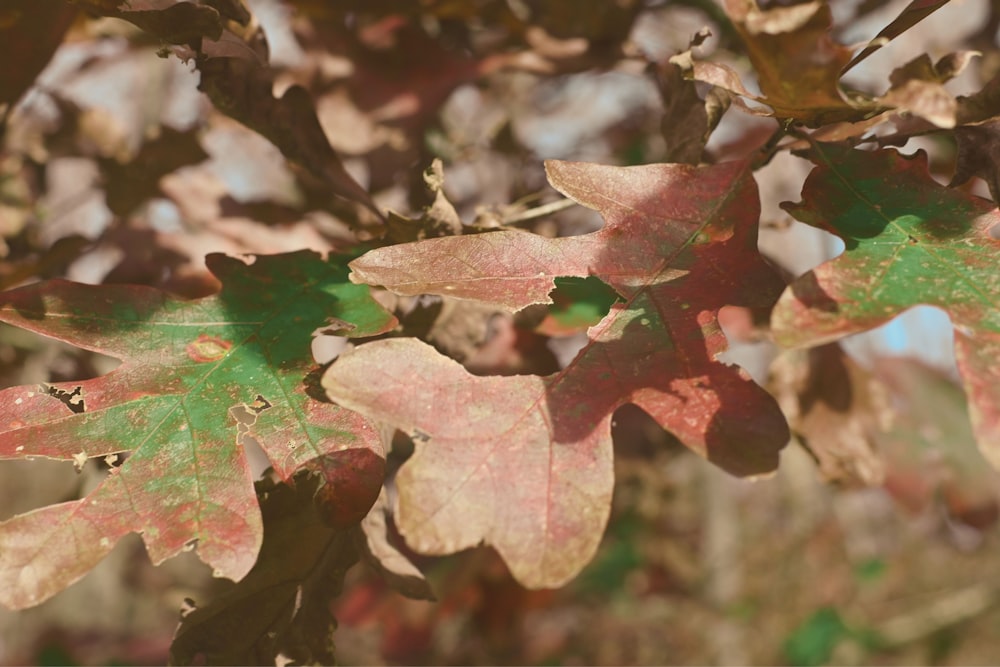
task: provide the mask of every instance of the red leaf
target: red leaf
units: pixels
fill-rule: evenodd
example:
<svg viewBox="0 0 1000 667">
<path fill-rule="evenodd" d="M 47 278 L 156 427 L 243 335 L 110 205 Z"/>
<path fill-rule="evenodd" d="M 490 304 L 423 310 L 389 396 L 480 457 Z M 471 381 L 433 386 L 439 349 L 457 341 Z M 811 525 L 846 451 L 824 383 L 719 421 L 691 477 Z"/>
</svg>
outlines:
<svg viewBox="0 0 1000 667">
<path fill-rule="evenodd" d="M 416 452 L 399 473 L 399 528 L 409 544 L 420 551 L 445 554 L 486 541 L 496 547 L 520 582 L 531 587 L 557 586 L 574 576 L 594 553 L 607 518 L 613 482 L 610 424 L 614 410 L 625 403 L 637 404 L 699 454 L 737 474 L 757 474 L 772 470 L 789 433 L 775 401 L 742 371 L 714 360 L 727 347 L 716 316 L 724 304 L 768 308 L 782 284 L 756 251 L 758 194 L 745 162 L 703 167 L 664 165 L 625 168 L 550 161 L 547 166 L 551 183 L 574 199 L 601 211 L 608 224 L 597 233 L 553 240 L 513 230 L 376 249 L 352 263 L 356 279 L 384 285 L 401 294 L 431 292 L 487 301 L 512 309 L 547 301 L 556 276 L 598 276 L 624 297 L 589 333 L 590 342 L 566 369 L 552 376 L 474 377 L 456 363 L 416 340 L 388 340 L 363 345 L 334 364 L 322 380 L 330 396 L 344 405 L 408 431 L 417 443 Z"/>
</svg>

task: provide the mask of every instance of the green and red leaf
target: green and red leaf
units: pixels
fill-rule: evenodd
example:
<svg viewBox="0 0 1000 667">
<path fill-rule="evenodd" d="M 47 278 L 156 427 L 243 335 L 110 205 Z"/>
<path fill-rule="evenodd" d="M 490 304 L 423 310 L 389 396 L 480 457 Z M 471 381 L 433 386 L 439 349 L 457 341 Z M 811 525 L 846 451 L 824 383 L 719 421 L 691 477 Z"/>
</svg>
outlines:
<svg viewBox="0 0 1000 667">
<path fill-rule="evenodd" d="M 847 243 L 845 253 L 797 279 L 781 297 L 771 318 L 777 341 L 787 346 L 813 346 L 881 325 L 910 307 L 922 304 L 935 306 L 949 313 L 955 332 L 955 348 L 960 372 L 970 403 L 970 415 L 980 448 L 993 465 L 1000 467 L 1000 278 L 996 269 L 1000 254 L 1000 240 L 994 237 L 1000 216 L 993 202 L 941 186 L 929 175 L 926 155 L 922 151 L 908 158 L 891 149 L 867 152 L 832 144 L 815 146 L 809 156 L 817 165 L 804 184 L 801 203 L 784 206 L 797 219 L 840 236 Z"/>
<path fill-rule="evenodd" d="M 370 296 L 366 287 L 349 284 L 341 258 L 325 259 L 306 251 L 284 255 L 258 256 L 250 265 L 222 255 L 210 255 L 207 264 L 224 286 L 218 295 L 185 302 L 153 288 L 126 285 L 94 287 L 55 279 L 0 294 L 0 321 L 123 360 L 121 366 L 105 376 L 80 382 L 17 387 L 0 390 L 0 458 L 46 457 L 83 463 L 88 457 L 125 456 L 125 461 L 85 498 L 35 510 L 0 523 L 0 603 L 19 608 L 39 603 L 83 576 L 128 532 L 140 532 L 155 564 L 193 546 L 218 575 L 239 580 L 253 567 L 262 539 L 262 523 L 244 447 L 252 442 L 260 445 L 283 480 L 305 466 L 322 473 L 335 488 L 344 488 L 351 471 L 338 463 L 339 452 L 360 448 L 382 454 L 376 430 L 361 416 L 312 397 L 304 379 L 314 367 L 309 346 L 318 329 L 335 329 L 343 336 L 364 336 L 383 332 L 396 323 Z M 364 485 L 351 485 L 340 501 L 358 507 L 359 519 L 376 499 L 381 480 L 376 474 Z"/>
</svg>

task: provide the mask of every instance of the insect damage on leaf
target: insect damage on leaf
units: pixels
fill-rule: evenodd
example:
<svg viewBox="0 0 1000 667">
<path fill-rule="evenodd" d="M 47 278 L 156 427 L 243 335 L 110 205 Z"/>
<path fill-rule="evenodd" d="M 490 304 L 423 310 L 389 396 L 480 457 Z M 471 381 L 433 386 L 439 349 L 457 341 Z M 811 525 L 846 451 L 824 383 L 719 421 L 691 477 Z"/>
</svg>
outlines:
<svg viewBox="0 0 1000 667">
<path fill-rule="evenodd" d="M 266 410 L 271 408 L 272 404 L 261 395 L 259 393 L 251 404 L 244 403 L 230 408 L 230 413 L 241 427 L 248 427 L 255 424 L 259 415 Z"/>
<path fill-rule="evenodd" d="M 39 391 L 58 400 L 62 403 L 74 414 L 79 414 L 86 411 L 86 404 L 84 399 L 82 387 L 78 385 L 69 390 L 64 389 L 48 383 L 42 383 L 38 385 Z"/>
<path fill-rule="evenodd" d="M 237 435 L 236 439 L 237 443 L 244 447 L 248 445 L 248 437 L 253 443 L 257 443 L 252 434 L 252 428 L 257 422 L 259 415 L 272 407 L 271 403 L 265 399 L 262 395 L 258 394 L 252 403 L 245 403 L 229 408 L 229 412 L 237 424 Z"/>
<path fill-rule="evenodd" d="M 228 352 L 232 346 L 231 341 L 224 340 L 204 334 L 200 334 L 196 340 L 192 342 L 185 348 L 189 358 L 198 363 L 214 362 L 223 358 Z"/>
</svg>

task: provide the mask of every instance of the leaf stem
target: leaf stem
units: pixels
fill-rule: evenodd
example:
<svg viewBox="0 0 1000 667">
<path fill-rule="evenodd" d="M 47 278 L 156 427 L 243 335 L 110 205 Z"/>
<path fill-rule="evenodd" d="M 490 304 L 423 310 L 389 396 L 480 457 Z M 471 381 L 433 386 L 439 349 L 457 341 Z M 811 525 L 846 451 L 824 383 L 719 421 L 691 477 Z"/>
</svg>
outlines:
<svg viewBox="0 0 1000 667">
<path fill-rule="evenodd" d="M 779 122 L 779 126 L 764 145 L 757 151 L 757 154 L 752 161 L 753 166 L 753 170 L 766 166 L 774 156 L 779 148 L 777 143 L 789 133 L 791 124 L 789 118 Z"/>
</svg>

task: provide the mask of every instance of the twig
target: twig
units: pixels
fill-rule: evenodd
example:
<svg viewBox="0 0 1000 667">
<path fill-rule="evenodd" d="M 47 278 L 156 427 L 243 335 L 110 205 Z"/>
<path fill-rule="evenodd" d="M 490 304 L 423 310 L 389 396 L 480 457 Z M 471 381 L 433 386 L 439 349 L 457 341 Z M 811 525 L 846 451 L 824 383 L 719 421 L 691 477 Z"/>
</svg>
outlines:
<svg viewBox="0 0 1000 667">
<path fill-rule="evenodd" d="M 576 201 L 567 198 L 552 202 L 508 216 L 503 216 L 503 220 L 504 224 L 513 224 L 522 222 L 549 215 L 577 205 Z"/>
<path fill-rule="evenodd" d="M 778 144 L 782 138 L 791 133 L 791 121 L 787 119 L 785 120 L 779 120 L 779 126 L 764 145 L 757 150 L 756 155 L 753 160 L 753 167 L 755 170 L 768 164 L 780 148 Z"/>
<path fill-rule="evenodd" d="M 892 618 L 876 629 L 883 646 L 889 647 L 903 645 L 921 639 L 948 627 L 967 621 L 980 615 L 998 602 L 1000 592 L 993 586 L 980 584 L 943 595 L 930 604 L 910 613 Z"/>
</svg>

